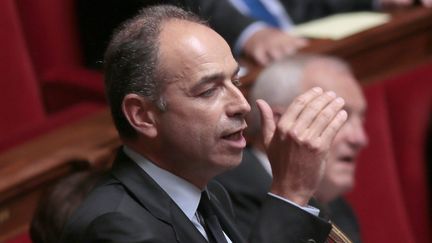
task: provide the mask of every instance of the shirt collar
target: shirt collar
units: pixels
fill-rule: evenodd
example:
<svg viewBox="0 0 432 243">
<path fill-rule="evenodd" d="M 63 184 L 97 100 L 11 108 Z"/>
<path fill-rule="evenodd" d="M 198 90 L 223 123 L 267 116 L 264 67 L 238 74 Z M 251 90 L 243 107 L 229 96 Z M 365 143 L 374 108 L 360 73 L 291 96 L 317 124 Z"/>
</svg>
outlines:
<svg viewBox="0 0 432 243">
<path fill-rule="evenodd" d="M 189 182 L 157 166 L 147 159 L 127 146 L 124 146 L 123 149 L 126 154 L 155 181 L 170 197 L 179 207 L 187 217 L 191 220 L 194 216 L 198 207 L 201 195 L 201 190 Z"/>
</svg>

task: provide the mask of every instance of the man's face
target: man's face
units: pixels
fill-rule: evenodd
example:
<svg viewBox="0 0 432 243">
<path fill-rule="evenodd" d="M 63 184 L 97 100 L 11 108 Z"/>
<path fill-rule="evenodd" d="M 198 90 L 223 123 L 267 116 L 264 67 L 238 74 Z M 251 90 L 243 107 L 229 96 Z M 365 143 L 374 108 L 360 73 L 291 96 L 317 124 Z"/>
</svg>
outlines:
<svg viewBox="0 0 432 243">
<path fill-rule="evenodd" d="M 356 161 L 359 153 L 367 144 L 368 139 L 363 126 L 366 107 L 366 102 L 361 90 L 357 82 L 351 74 L 344 69 L 336 67 L 332 65 L 322 65 L 319 67 L 315 68 L 314 77 L 316 81 L 314 85 L 318 85 L 327 90 L 331 90 L 346 100 L 344 109 L 348 112 L 348 119 L 345 124 L 336 135 L 331 148 L 323 180 L 316 194 L 317 198 L 322 201 L 329 201 L 351 189 L 354 186 Z"/>
<path fill-rule="evenodd" d="M 241 159 L 242 151 L 246 144 L 243 131 L 246 127 L 244 117 L 250 110 L 250 106 L 236 85 L 238 81 L 238 64 L 234 59 L 226 42 L 212 30 L 204 26 L 184 21 L 171 21 L 165 24 L 160 36 L 160 64 L 165 73 L 166 79 L 162 96 L 167 105 L 167 110 L 158 115 L 158 138 L 163 148 L 160 158 L 171 163 L 175 171 L 186 177 L 200 177 L 204 180 L 213 177 L 230 168 L 238 165 Z"/>
</svg>

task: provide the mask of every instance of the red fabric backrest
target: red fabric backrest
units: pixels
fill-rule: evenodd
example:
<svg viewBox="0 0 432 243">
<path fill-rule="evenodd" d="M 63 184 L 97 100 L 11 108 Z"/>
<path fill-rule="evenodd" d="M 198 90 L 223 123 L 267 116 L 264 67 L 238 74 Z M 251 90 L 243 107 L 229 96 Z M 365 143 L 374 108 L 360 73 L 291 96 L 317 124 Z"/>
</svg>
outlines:
<svg viewBox="0 0 432 243">
<path fill-rule="evenodd" d="M 83 59 L 79 42 L 79 38 L 74 0 L 15 0 L 17 4 L 22 22 L 23 28 L 26 34 L 27 43 L 29 47 L 32 59 L 35 64 L 36 70 L 39 75 L 44 73 L 47 69 L 65 66 L 78 66 L 82 64 Z"/>
<path fill-rule="evenodd" d="M 409 213 L 410 221 L 417 238 L 417 242 L 430 242 L 430 228 L 428 192 L 426 174 L 426 156 L 425 145 L 429 119 L 432 112 L 432 63 L 431 63 L 386 81 L 386 87 L 387 99 L 391 124 L 391 129 L 393 136 L 393 145 L 396 157 L 398 172 L 407 209 Z"/>
<path fill-rule="evenodd" d="M 362 238 L 365 243 L 381 243 L 385 242 L 400 243 L 413 243 L 415 242 L 412 230 L 408 221 L 408 216 L 405 209 L 401 190 L 397 174 L 394 153 L 391 143 L 391 136 L 384 90 L 382 85 L 374 85 L 365 88 L 365 95 L 368 102 L 368 111 L 365 126 L 366 131 L 369 137 L 369 144 L 360 155 L 358 163 L 356 178 L 356 185 L 353 191 L 348 195 L 348 199 L 353 207 L 358 217 L 361 229 Z"/>
<path fill-rule="evenodd" d="M 28 233 L 24 233 L 20 235 L 19 235 L 14 238 L 8 240 L 4 243 L 30 243 L 32 242 Z"/>
<path fill-rule="evenodd" d="M 2 0 L 0 3 L 0 45 L 2 49 L 0 57 L 0 72 L 1 76 L 0 87 L 1 92 L 0 101 L 0 112 L 1 116 L 0 123 L 0 134 L 5 137 L 9 134 L 11 134 L 32 123 L 38 122 L 43 120 L 45 116 L 35 76 L 25 44 L 23 34 L 21 30 L 15 4 L 12 0 Z"/>
</svg>

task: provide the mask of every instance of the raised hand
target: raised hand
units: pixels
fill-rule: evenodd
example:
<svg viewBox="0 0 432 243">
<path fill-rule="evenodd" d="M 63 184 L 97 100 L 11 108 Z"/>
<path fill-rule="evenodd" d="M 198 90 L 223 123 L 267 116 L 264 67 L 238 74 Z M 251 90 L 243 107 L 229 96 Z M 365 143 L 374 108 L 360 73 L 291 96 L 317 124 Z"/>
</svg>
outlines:
<svg viewBox="0 0 432 243">
<path fill-rule="evenodd" d="M 256 100 L 261 113 L 262 127 L 262 132 L 267 153 L 272 166 L 273 176 L 273 180 L 271 192 L 288 199 L 300 205 L 306 205 L 314 193 L 322 177 L 324 171 L 326 158 L 334 137 L 347 119 L 347 113 L 343 110 L 344 102 L 342 98 L 337 97 L 334 92 L 325 92 L 320 88 L 316 87 L 298 96 L 282 115 L 278 121 L 275 121 L 271 107 L 263 100 Z"/>
<path fill-rule="evenodd" d="M 272 62 L 280 59 L 289 55 L 295 54 L 299 49 L 304 47 L 308 44 L 307 40 L 302 38 L 291 35 L 285 32 L 278 29 L 270 28 L 265 28 L 260 30 L 255 33 L 247 40 L 243 49 L 244 54 L 251 58 L 259 64 L 264 66 Z"/>
</svg>

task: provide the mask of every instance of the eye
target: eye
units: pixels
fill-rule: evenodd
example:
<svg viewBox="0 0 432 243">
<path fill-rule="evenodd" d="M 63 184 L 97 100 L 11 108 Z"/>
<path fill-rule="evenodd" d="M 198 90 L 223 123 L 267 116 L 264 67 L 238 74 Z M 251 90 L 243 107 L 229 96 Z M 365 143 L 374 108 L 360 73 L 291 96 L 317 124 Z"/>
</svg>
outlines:
<svg viewBox="0 0 432 243">
<path fill-rule="evenodd" d="M 211 88 L 199 94 L 200 97 L 211 97 L 215 92 L 216 88 Z"/>
<path fill-rule="evenodd" d="M 233 84 L 237 87 L 243 86 L 242 85 L 242 84 L 239 78 L 234 78 L 232 81 Z"/>
</svg>

